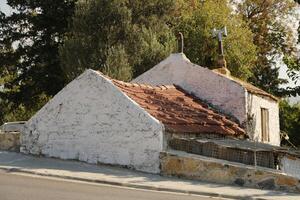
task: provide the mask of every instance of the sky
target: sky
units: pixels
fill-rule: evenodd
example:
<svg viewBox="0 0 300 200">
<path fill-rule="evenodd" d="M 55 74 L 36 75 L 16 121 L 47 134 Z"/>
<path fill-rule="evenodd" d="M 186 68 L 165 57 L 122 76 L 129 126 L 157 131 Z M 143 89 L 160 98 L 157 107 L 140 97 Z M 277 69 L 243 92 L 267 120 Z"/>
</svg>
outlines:
<svg viewBox="0 0 300 200">
<path fill-rule="evenodd" d="M 12 9 L 6 4 L 6 0 L 0 0 L 0 10 L 8 14 L 11 13 L 12 13 Z M 282 78 L 288 79 L 287 73 L 286 72 L 287 68 L 284 64 L 280 63 L 277 64 L 280 66 L 280 72 L 279 76 Z M 296 27 L 298 23 L 298 20 L 292 20 L 290 23 L 293 28 L 295 25 L 295 30 L 297 29 Z M 296 97 L 298 98 L 290 98 L 290 101 L 293 103 L 299 101 L 300 101 L 300 97 Z M 290 83 L 286 85 L 291 87 L 295 86 L 291 80 Z M 300 14 L 300 7 L 298 10 L 299 16 Z M 300 81 L 299 83 L 296 85 L 300 85 Z"/>
<path fill-rule="evenodd" d="M 0 0 L 0 9 L 2 12 L 9 13 L 11 12 L 11 10 L 9 6 L 7 6 L 6 1 L 7 0 Z"/>
</svg>

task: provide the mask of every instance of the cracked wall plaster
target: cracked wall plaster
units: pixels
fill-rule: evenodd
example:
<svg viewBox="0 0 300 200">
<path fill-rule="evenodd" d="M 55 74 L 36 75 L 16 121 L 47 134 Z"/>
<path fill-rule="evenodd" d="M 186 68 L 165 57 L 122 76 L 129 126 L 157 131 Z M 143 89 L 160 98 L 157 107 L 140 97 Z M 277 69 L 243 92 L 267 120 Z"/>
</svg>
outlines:
<svg viewBox="0 0 300 200">
<path fill-rule="evenodd" d="M 25 130 L 21 138 L 21 152 L 25 153 L 38 154 L 65 159 L 76 159 L 90 163 L 102 163 L 113 164 L 131 167 L 139 170 L 154 173 L 159 173 L 159 154 L 162 149 L 163 125 L 123 93 L 108 79 L 102 76 L 98 71 L 88 70 L 69 84 L 51 100 L 35 115 L 26 123 Z"/>
</svg>

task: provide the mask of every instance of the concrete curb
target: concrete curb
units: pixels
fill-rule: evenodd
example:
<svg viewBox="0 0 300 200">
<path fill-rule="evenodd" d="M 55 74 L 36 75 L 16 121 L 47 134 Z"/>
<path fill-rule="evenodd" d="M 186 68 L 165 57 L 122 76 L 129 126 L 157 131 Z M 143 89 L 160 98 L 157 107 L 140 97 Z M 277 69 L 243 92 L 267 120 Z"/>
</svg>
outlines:
<svg viewBox="0 0 300 200">
<path fill-rule="evenodd" d="M 258 197 L 260 198 L 254 198 L 250 196 L 246 196 L 230 195 L 223 194 L 210 192 L 200 191 L 193 191 L 176 189 L 172 188 L 160 187 L 148 185 L 143 185 L 131 183 L 111 181 L 109 180 L 104 180 L 85 178 L 76 177 L 70 176 L 53 174 L 49 173 L 42 173 L 20 168 L 8 167 L 0 167 L 0 170 L 4 170 L 8 173 L 21 173 L 35 175 L 46 177 L 60 178 L 64 179 L 80 181 L 94 183 L 104 184 L 108 185 L 125 187 L 137 189 L 140 189 L 156 191 L 169 192 L 185 194 L 196 195 L 215 197 L 232 199 L 253 200 L 251 199 L 260 200 L 267 200 L 269 199 Z"/>
</svg>

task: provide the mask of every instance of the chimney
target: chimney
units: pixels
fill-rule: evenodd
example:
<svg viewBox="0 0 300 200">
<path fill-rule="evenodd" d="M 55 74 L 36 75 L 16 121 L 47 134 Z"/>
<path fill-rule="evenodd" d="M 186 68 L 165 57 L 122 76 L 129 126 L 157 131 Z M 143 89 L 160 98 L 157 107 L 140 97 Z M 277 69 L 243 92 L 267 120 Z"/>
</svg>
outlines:
<svg viewBox="0 0 300 200">
<path fill-rule="evenodd" d="M 218 39 L 218 59 L 216 63 L 217 67 L 216 65 L 217 69 L 212 70 L 225 75 L 230 75 L 230 71 L 227 68 L 226 60 L 225 58 L 223 44 L 223 34 L 225 38 L 227 35 L 227 29 L 225 26 L 222 30 L 213 29 L 213 37 Z"/>
</svg>

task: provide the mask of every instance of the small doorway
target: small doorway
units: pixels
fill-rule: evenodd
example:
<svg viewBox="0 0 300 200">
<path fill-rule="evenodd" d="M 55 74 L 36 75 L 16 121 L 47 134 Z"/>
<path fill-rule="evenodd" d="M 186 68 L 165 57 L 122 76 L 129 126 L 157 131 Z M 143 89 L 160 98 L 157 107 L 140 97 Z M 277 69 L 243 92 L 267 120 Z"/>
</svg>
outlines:
<svg viewBox="0 0 300 200">
<path fill-rule="evenodd" d="M 270 141 L 269 132 L 269 110 L 265 108 L 261 108 L 261 131 L 262 141 L 264 142 L 268 142 Z"/>
</svg>

